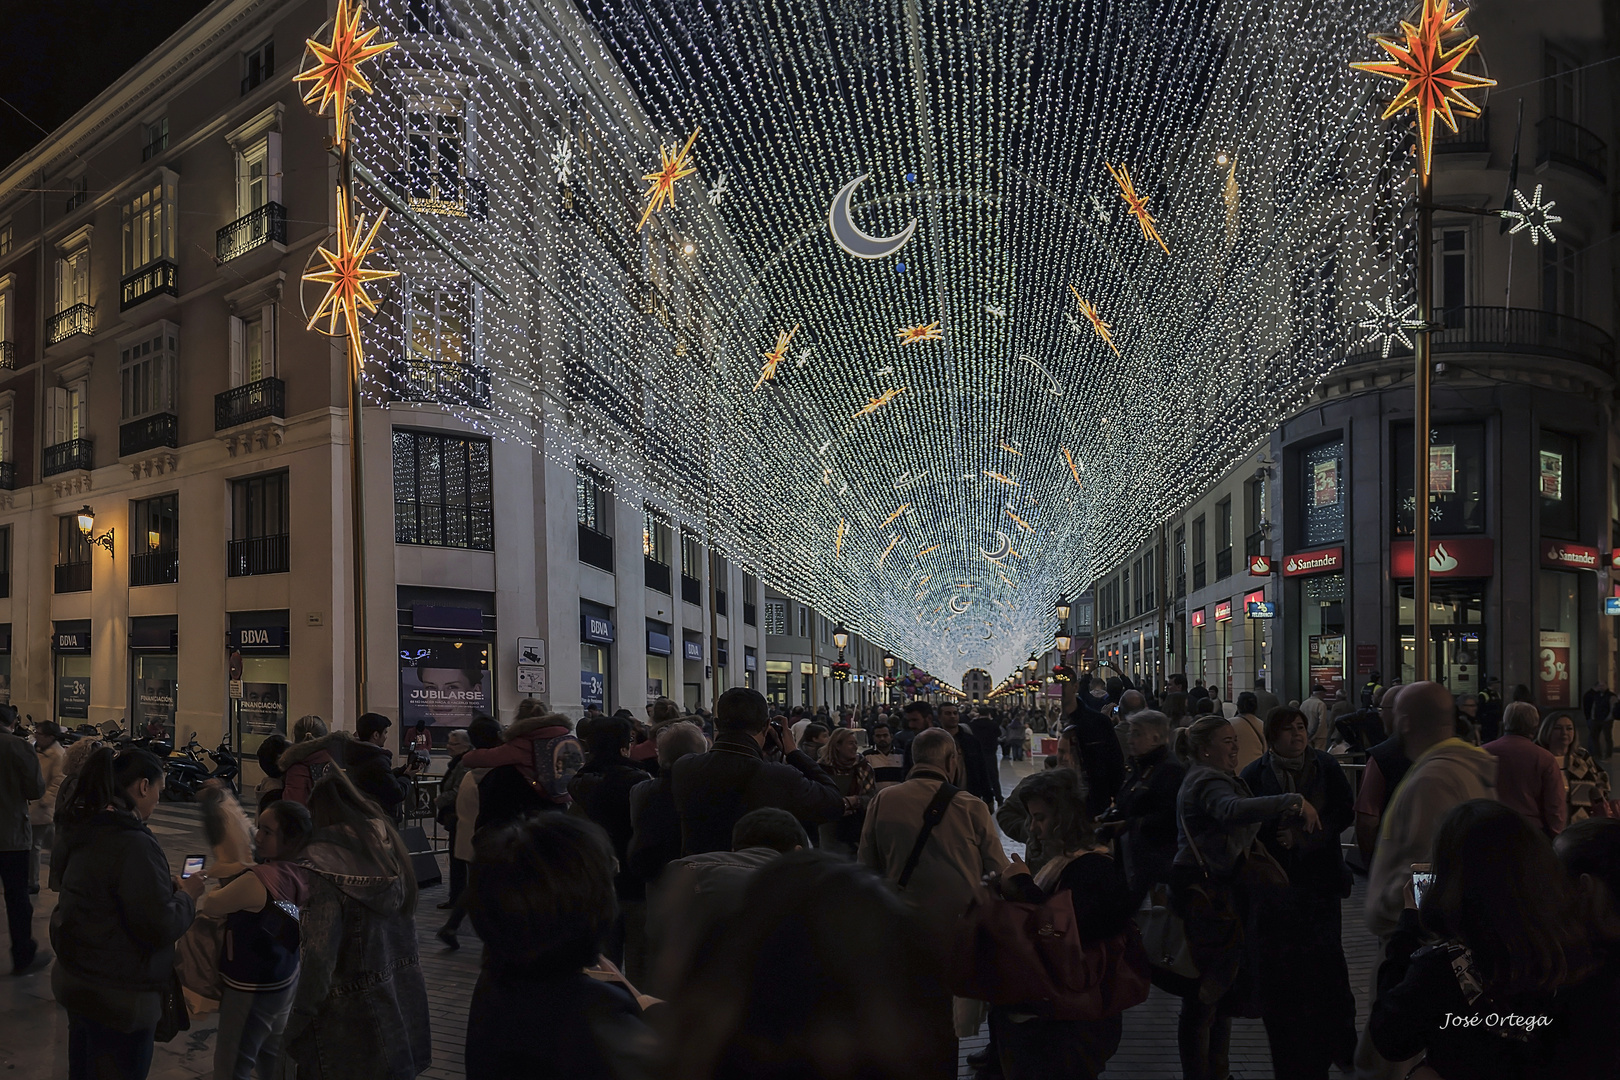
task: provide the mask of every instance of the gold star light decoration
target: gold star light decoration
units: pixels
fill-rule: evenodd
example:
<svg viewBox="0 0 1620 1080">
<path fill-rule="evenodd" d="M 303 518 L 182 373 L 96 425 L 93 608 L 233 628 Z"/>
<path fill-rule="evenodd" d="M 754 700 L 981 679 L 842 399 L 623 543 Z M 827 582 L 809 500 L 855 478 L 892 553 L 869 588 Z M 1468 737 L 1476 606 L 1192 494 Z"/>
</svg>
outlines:
<svg viewBox="0 0 1620 1080">
<path fill-rule="evenodd" d="M 314 66 L 294 76 L 294 81 L 312 83 L 303 99 L 306 104 L 314 105 L 318 114 L 323 114 L 329 104 L 333 104 L 336 129 L 335 140 L 340 146 L 346 142 L 349 119 L 349 93 L 351 88 L 357 88 L 368 94 L 372 92 L 372 85 L 358 69 L 361 63 L 395 47 L 395 42 L 371 43 L 381 27 L 374 27 L 362 32 L 358 29 L 363 9 L 357 4 L 351 8 L 349 0 L 338 0 L 330 44 L 311 39 L 306 40 L 307 51 L 315 60 Z"/>
<path fill-rule="evenodd" d="M 925 341 L 942 340 L 943 336 L 940 321 L 897 329 L 896 334 L 901 344 L 906 345 Z"/>
<path fill-rule="evenodd" d="M 757 392 L 765 382 L 774 379 L 779 365 L 785 357 L 792 339 L 800 327 L 797 323 L 790 331 L 779 334 L 774 348 L 770 351 L 763 354 L 765 364 L 753 388 Z"/>
<path fill-rule="evenodd" d="M 651 198 L 638 224 L 637 231 L 644 227 L 652 214 L 663 206 L 674 208 L 674 187 L 677 181 L 695 173 L 697 168 L 688 164 L 688 156 L 701 128 L 694 130 L 684 146 L 677 153 L 674 143 L 667 146 L 660 145 L 661 167 L 658 171 L 642 175 L 642 179 L 652 183 L 645 194 Z"/>
<path fill-rule="evenodd" d="M 1076 286 L 1071 284 L 1070 288 L 1079 306 L 1081 312 L 1090 322 L 1095 332 L 1110 348 L 1116 356 L 1121 356 L 1120 352 L 1113 340 L 1111 324 L 1103 321 L 1094 307 L 1081 297 Z"/>
<path fill-rule="evenodd" d="M 1169 250 L 1156 228 L 1155 220 L 1147 208 L 1148 197 L 1138 195 L 1126 165 L 1122 164 L 1116 169 L 1113 165 L 1105 163 L 1106 167 L 1118 186 L 1131 214 L 1136 218 L 1144 238 L 1156 241 L 1168 256 Z"/>
<path fill-rule="evenodd" d="M 1481 107 L 1466 97 L 1462 91 L 1496 85 L 1496 80 L 1459 71 L 1477 43 L 1477 36 L 1469 36 L 1446 49 L 1446 43 L 1463 35 L 1460 25 L 1469 10 L 1463 7 L 1448 15 L 1451 0 L 1423 0 L 1418 26 L 1402 20 L 1399 30 L 1405 44 L 1389 36 L 1375 36 L 1376 42 L 1390 55 L 1388 60 L 1351 63 L 1353 68 L 1395 80 L 1403 84 L 1382 115 L 1385 120 L 1408 108 L 1414 110 L 1419 144 L 1419 170 L 1424 183 L 1430 176 L 1436 117 L 1443 121 L 1453 133 L 1457 131 L 1456 114 L 1475 119 L 1481 115 Z"/>
<path fill-rule="evenodd" d="M 857 411 L 852 417 L 856 418 L 874 413 L 879 409 L 893 400 L 900 394 L 905 392 L 906 388 L 902 388 L 885 390 L 880 396 L 869 400 L 867 404 Z"/>
<path fill-rule="evenodd" d="M 348 334 L 350 352 L 357 365 L 362 362 L 359 320 L 361 309 L 374 314 L 377 310 L 376 302 L 368 293 L 366 287 L 370 282 L 398 276 L 398 271 L 369 268 L 364 265 L 386 216 L 386 210 L 381 211 L 368 233 L 364 217 L 352 221 L 347 202 L 340 188 L 337 204 L 339 222 L 334 251 L 322 246 L 316 252 L 326 264 L 326 269 L 307 271 L 303 280 L 328 285 L 327 291 L 306 327 L 313 330 L 323 317 L 327 319 L 326 334 L 336 335 L 340 318 Z"/>
</svg>

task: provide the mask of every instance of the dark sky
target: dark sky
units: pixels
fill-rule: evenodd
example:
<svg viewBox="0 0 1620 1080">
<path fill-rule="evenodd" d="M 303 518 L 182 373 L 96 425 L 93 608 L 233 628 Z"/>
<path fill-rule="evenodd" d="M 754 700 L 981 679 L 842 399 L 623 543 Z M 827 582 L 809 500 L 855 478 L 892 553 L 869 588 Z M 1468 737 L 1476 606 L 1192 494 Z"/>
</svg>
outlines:
<svg viewBox="0 0 1620 1080">
<path fill-rule="evenodd" d="M 45 138 L 40 129 L 54 130 L 207 5 L 208 0 L 0 0 L 0 169 L 9 164 Z"/>
</svg>

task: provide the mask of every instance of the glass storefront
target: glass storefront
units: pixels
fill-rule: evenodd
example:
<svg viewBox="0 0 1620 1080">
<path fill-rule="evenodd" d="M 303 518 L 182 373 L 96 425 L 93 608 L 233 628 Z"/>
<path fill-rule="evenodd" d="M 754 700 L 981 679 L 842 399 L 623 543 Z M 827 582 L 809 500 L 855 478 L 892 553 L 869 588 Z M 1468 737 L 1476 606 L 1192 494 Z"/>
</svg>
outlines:
<svg viewBox="0 0 1620 1080">
<path fill-rule="evenodd" d="M 92 671 L 91 642 L 91 626 L 88 620 L 55 623 L 53 635 L 54 670 L 54 716 L 57 723 L 71 729 L 88 722 Z"/>
<path fill-rule="evenodd" d="M 1572 708 L 1575 704 L 1580 684 L 1579 667 L 1580 645 L 1579 617 L 1580 611 L 1579 592 L 1580 574 L 1542 569 L 1539 574 L 1539 631 L 1535 670 L 1536 701 L 1541 708 Z"/>
<path fill-rule="evenodd" d="M 231 740 L 242 761 L 244 786 L 262 778 L 255 756 L 263 740 L 272 735 L 289 736 L 287 715 L 290 674 L 289 639 L 285 611 L 231 613 L 229 645 L 227 698 Z"/>
<path fill-rule="evenodd" d="M 582 706 L 586 709 L 596 709 L 606 713 L 611 712 L 611 647 L 615 638 L 612 609 L 581 599 L 580 689 Z"/>
<path fill-rule="evenodd" d="M 785 661 L 766 660 L 766 690 L 765 695 L 770 705 L 774 707 L 785 709 L 789 706 L 789 697 L 792 672 L 792 663 Z"/>
<path fill-rule="evenodd" d="M 0 703 L 9 704 L 12 698 L 11 689 L 12 661 L 11 634 L 11 624 L 0 624 Z"/>
<path fill-rule="evenodd" d="M 1345 688 L 1346 670 L 1344 595 L 1345 577 L 1342 571 L 1303 577 L 1299 590 L 1299 670 L 1304 673 L 1302 685 L 1292 690 L 1302 700 L 1309 694 L 1311 685 L 1319 684 L 1327 688 L 1329 701 L 1335 692 Z"/>
<path fill-rule="evenodd" d="M 131 618 L 129 638 L 130 656 L 130 729 L 137 737 L 144 735 L 163 739 L 177 746 L 175 726 L 178 670 L 177 641 L 177 618 L 173 616 Z"/>
<path fill-rule="evenodd" d="M 478 716 L 495 716 L 494 689 L 489 645 L 482 640 L 400 636 L 400 738 L 407 739 L 419 721 L 425 723 L 434 746 L 445 746 L 450 730 L 466 728 Z"/>
<path fill-rule="evenodd" d="M 671 624 L 649 619 L 646 626 L 647 701 L 649 705 L 658 698 L 668 696 L 670 687 L 669 658 L 672 651 Z"/>
<path fill-rule="evenodd" d="M 1482 685 L 1482 667 L 1486 642 L 1486 628 L 1484 624 L 1485 580 L 1432 580 L 1430 584 L 1430 671 L 1421 677 L 1415 671 L 1414 591 L 1411 581 L 1401 583 L 1398 590 L 1399 604 L 1396 638 L 1399 644 L 1401 682 L 1406 684 L 1426 678 L 1446 685 L 1454 694 L 1477 693 Z"/>
</svg>

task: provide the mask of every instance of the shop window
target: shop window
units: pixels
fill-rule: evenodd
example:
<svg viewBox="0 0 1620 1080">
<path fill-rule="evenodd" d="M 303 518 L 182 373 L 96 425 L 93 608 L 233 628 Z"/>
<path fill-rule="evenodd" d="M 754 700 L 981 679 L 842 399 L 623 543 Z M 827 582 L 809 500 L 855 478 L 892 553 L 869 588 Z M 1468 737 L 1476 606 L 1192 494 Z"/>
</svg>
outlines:
<svg viewBox="0 0 1620 1080">
<path fill-rule="evenodd" d="M 1431 534 L 1442 535 L 1484 532 L 1486 521 L 1485 429 L 1483 424 L 1437 426 L 1430 431 L 1428 508 Z M 1392 429 L 1394 473 L 1391 488 L 1395 496 L 1394 517 L 1396 537 L 1413 535 L 1413 451 L 1411 426 L 1405 425 Z"/>
<path fill-rule="evenodd" d="M 1573 539 L 1579 537 L 1578 478 L 1576 460 L 1577 441 L 1572 437 L 1543 429 L 1540 434 L 1538 469 L 1542 535 Z"/>
<path fill-rule="evenodd" d="M 450 730 L 466 728 L 477 716 L 496 716 L 488 644 L 475 638 L 400 637 L 400 665 L 401 739 L 419 722 L 426 723 L 434 745 L 444 745 Z"/>
<path fill-rule="evenodd" d="M 129 632 L 130 656 L 130 730 L 136 737 L 145 736 L 173 741 L 175 730 L 178 672 L 176 616 L 131 618 Z"/>
<path fill-rule="evenodd" d="M 1406 683 L 1427 679 L 1444 684 L 1456 694 L 1478 691 L 1483 684 L 1481 668 L 1485 645 L 1484 606 L 1485 582 L 1440 579 L 1430 582 L 1430 671 L 1425 675 L 1417 674 L 1414 667 L 1415 653 L 1413 585 L 1409 582 L 1399 584 L 1396 634 L 1401 658 L 1401 682 Z"/>
<path fill-rule="evenodd" d="M 227 691 L 233 747 L 238 748 L 244 768 L 244 784 L 254 783 L 261 775 L 255 754 L 263 740 L 272 735 L 287 736 L 287 709 L 290 660 L 288 645 L 287 611 L 232 612 L 229 616 Z"/>
<path fill-rule="evenodd" d="M 1543 708 L 1571 708 L 1575 703 L 1575 687 L 1581 685 L 1579 671 L 1580 643 L 1580 574 L 1544 570 L 1539 572 L 1539 631 L 1535 681 L 1537 704 Z"/>
<path fill-rule="evenodd" d="M 766 660 L 766 698 L 772 706 L 786 709 L 789 705 L 789 697 L 792 666 L 790 662 Z M 767 602 L 767 608 L 771 605 Z"/>
<path fill-rule="evenodd" d="M 1343 540 L 1345 535 L 1345 442 L 1338 440 L 1307 449 L 1302 456 L 1302 510 L 1303 541 L 1305 546 L 1314 546 Z"/>
<path fill-rule="evenodd" d="M 393 448 L 396 543 L 493 550 L 491 448 L 489 440 L 457 437 L 394 429 Z"/>
</svg>

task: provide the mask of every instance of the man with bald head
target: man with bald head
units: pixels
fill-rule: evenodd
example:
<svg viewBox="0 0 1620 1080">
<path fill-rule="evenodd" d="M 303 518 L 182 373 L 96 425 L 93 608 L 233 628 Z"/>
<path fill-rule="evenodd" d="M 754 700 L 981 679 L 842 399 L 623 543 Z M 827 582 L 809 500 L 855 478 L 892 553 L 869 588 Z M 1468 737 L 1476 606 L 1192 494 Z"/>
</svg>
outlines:
<svg viewBox="0 0 1620 1080">
<path fill-rule="evenodd" d="M 1446 688 L 1434 682 L 1419 682 L 1402 687 L 1394 703 L 1395 734 L 1411 764 L 1395 789 L 1383 817 L 1369 875 L 1366 908 L 1366 927 L 1380 939 L 1380 958 L 1403 910 L 1413 862 L 1429 862 L 1434 836 L 1446 814 L 1466 800 L 1495 797 L 1496 759 L 1489 753 L 1455 736 L 1454 698 Z M 1359 1080 L 1408 1075 L 1400 1063 L 1389 1063 L 1377 1054 L 1365 1029 L 1357 1048 L 1356 1067 Z"/>
</svg>

